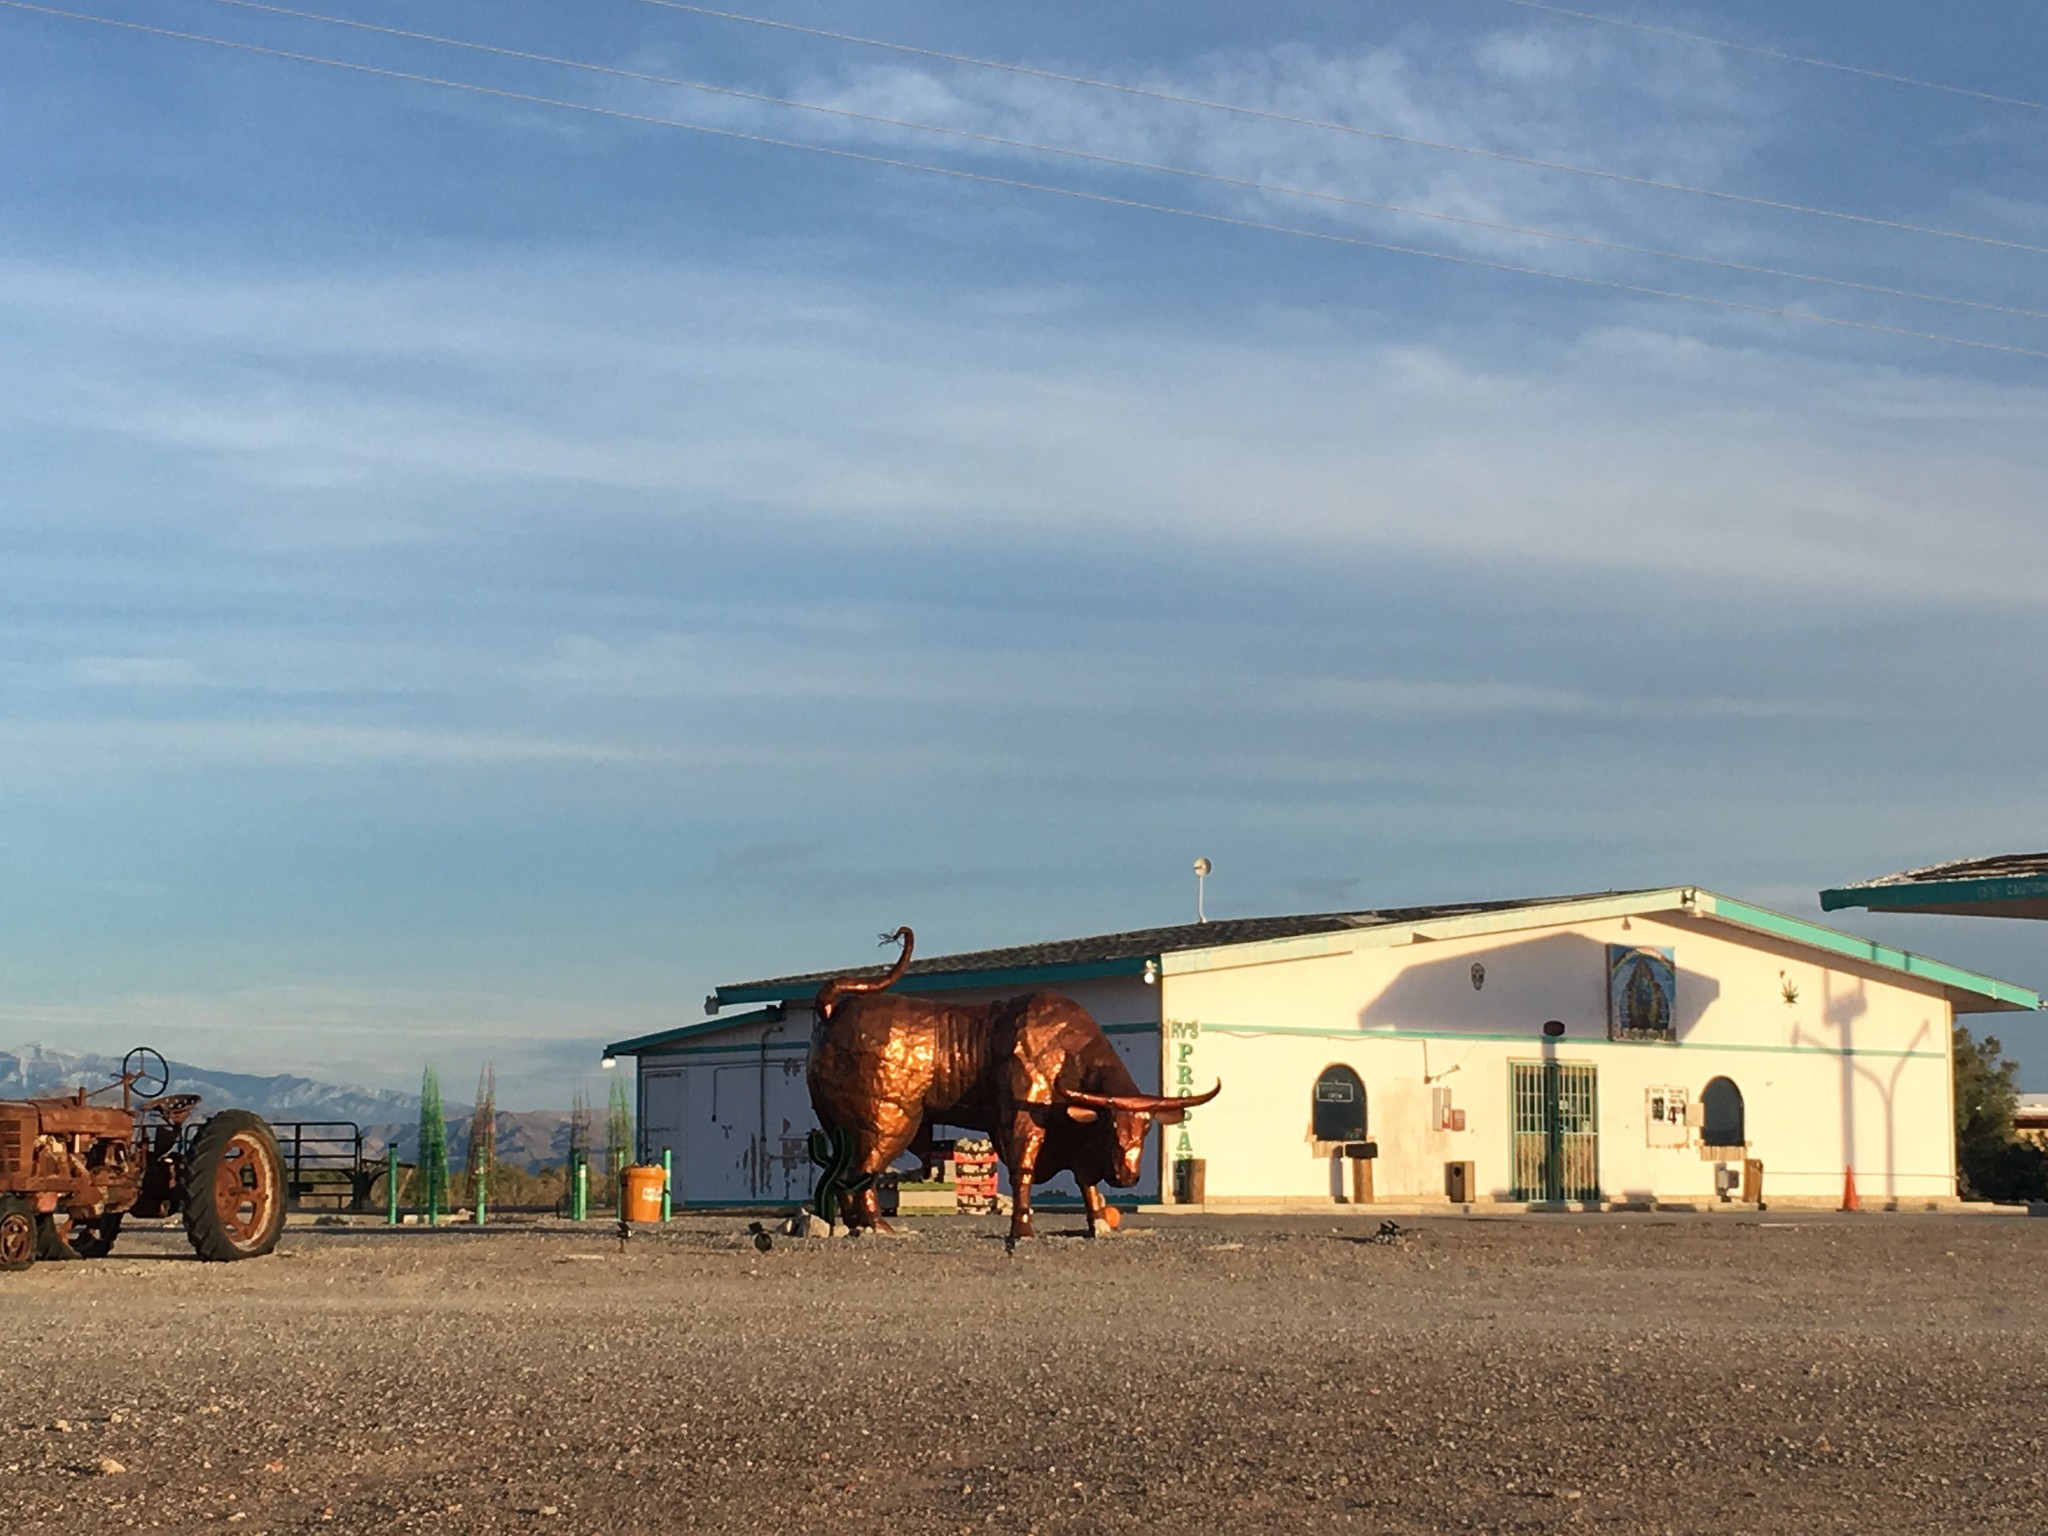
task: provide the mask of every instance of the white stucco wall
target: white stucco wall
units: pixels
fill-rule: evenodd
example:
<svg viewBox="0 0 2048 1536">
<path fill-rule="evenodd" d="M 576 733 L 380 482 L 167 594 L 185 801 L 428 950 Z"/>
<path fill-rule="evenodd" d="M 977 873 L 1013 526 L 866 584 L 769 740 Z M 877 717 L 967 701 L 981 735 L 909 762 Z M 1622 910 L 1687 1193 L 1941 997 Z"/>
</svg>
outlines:
<svg viewBox="0 0 2048 1536">
<path fill-rule="evenodd" d="M 1208 1201 L 1333 1198 L 1342 1172 L 1309 1141 L 1312 1086 L 1325 1065 L 1347 1063 L 1366 1085 L 1377 1199 L 1442 1199 L 1446 1161 L 1473 1161 L 1480 1200 L 1511 1197 L 1510 1062 L 1554 1059 L 1597 1068 L 1600 1184 L 1606 1199 L 1713 1199 L 1716 1163 L 1703 1157 L 1697 1130 L 1678 1146 L 1651 1146 L 1645 1103 L 1652 1088 L 1679 1087 L 1696 1103 L 1710 1078 L 1729 1077 L 1743 1093 L 1749 1156 L 1765 1163 L 1765 1197 L 1838 1198 L 1849 1167 L 1863 1199 L 1954 1194 L 1949 1003 L 1937 985 L 1707 919 L 1677 913 L 1343 951 L 1251 965 L 1219 953 L 1161 978 L 1163 1071 L 1177 1092 L 1224 1080 L 1223 1097 L 1189 1119 L 1184 1154 L 1204 1158 Z M 1677 974 L 1676 1042 L 1609 1040 L 1606 998 L 1608 944 L 1672 948 Z M 1437 1128 L 1431 1089 L 1445 1089 L 1466 1118 L 1463 1132 Z M 1545 1042 L 1543 1021 L 1562 1021 L 1564 1036 Z M 1472 985 L 1472 962 L 1486 966 L 1483 988 Z"/>
<path fill-rule="evenodd" d="M 804 1141 L 814 1124 L 804 1077 L 810 1015 L 792 1010 L 781 1022 L 749 1025 L 683 1042 L 677 1049 L 640 1057 L 637 1142 L 643 1158 L 658 1161 L 664 1147 L 674 1158 L 674 1197 L 678 1205 L 781 1203 L 803 1199 L 813 1177 Z"/>
</svg>

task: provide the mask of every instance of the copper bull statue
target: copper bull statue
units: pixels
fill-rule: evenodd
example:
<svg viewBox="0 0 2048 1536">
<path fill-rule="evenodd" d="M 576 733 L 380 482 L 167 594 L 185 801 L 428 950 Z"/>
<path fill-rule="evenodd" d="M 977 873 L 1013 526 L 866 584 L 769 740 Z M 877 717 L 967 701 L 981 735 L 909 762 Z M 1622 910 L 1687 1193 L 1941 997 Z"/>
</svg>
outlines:
<svg viewBox="0 0 2048 1536">
<path fill-rule="evenodd" d="M 1127 1189 L 1139 1179 L 1145 1137 L 1151 1125 L 1178 1123 L 1189 1109 L 1212 1101 L 1222 1086 L 1186 1099 L 1142 1093 L 1098 1023 L 1075 1001 L 1045 990 L 994 1003 L 964 1004 L 888 994 L 910 963 L 914 935 L 904 927 L 888 938 L 901 941 L 901 953 L 889 973 L 877 979 L 834 978 L 819 991 L 808 1071 L 810 1094 L 822 1127 L 847 1143 L 851 1193 L 840 1197 L 842 1217 L 849 1226 L 884 1228 L 871 1179 L 928 1138 L 931 1124 L 985 1130 L 1010 1174 L 1014 1199 L 1010 1240 L 1032 1237 L 1031 1197 L 1035 1183 L 1071 1171 L 1082 1190 L 1090 1238 L 1109 1220 L 1099 1183 Z"/>
</svg>

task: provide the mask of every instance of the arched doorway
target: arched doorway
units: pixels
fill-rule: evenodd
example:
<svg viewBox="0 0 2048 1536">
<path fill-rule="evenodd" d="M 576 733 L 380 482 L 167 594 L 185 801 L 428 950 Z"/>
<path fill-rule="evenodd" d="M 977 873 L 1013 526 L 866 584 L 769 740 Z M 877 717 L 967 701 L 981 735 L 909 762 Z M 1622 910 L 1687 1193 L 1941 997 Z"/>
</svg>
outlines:
<svg viewBox="0 0 2048 1536">
<path fill-rule="evenodd" d="M 1702 1118 L 1701 1140 L 1705 1145 L 1715 1147 L 1740 1147 L 1746 1145 L 1746 1126 L 1744 1100 L 1739 1087 L 1727 1077 L 1715 1077 L 1704 1086 L 1700 1098 Z"/>
<path fill-rule="evenodd" d="M 1368 1139 L 1368 1105 L 1365 1087 L 1357 1072 L 1344 1064 L 1325 1066 L 1315 1082 L 1311 1104 L 1311 1139 L 1318 1154 L 1330 1158 L 1330 1194 L 1337 1202 L 1369 1203 L 1373 1200 L 1372 1158 L 1374 1149 Z"/>
<path fill-rule="evenodd" d="M 1367 1100 L 1365 1087 L 1355 1070 L 1341 1064 L 1333 1064 L 1323 1069 L 1316 1081 L 1312 1101 L 1312 1139 L 1320 1143 L 1357 1143 L 1367 1140 Z"/>
</svg>

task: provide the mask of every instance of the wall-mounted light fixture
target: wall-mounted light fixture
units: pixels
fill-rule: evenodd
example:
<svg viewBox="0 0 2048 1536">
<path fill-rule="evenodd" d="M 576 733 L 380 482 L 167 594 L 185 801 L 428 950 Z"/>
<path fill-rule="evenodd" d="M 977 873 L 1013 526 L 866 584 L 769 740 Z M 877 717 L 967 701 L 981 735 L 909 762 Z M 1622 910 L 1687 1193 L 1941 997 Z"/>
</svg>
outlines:
<svg viewBox="0 0 2048 1536">
<path fill-rule="evenodd" d="M 605 1069 L 614 1069 L 617 1064 L 617 1057 L 608 1053 L 601 1059 L 601 1066 Z"/>
<path fill-rule="evenodd" d="M 1159 970 L 1157 961 L 1153 959 L 1147 959 L 1144 964 L 1142 975 L 1143 982 L 1148 985 L 1156 985 L 1159 977 Z"/>
</svg>

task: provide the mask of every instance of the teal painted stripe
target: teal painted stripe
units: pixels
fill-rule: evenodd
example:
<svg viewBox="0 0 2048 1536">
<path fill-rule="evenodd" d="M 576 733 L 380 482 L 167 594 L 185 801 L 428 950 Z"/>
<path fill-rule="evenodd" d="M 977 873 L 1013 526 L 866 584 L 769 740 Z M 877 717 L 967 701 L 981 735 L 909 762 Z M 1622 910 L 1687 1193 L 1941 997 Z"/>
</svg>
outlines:
<svg viewBox="0 0 2048 1536">
<path fill-rule="evenodd" d="M 647 1047 L 637 1054 L 656 1057 L 715 1054 L 732 1054 L 752 1057 L 761 1054 L 762 1046 L 757 1043 L 735 1042 L 709 1045 Z M 1149 1022 L 1102 1025 L 1104 1035 L 1157 1034 L 1159 1025 Z M 767 1049 L 769 1055 L 808 1052 L 808 1040 L 768 1044 Z M 731 1024 L 771 1022 L 765 1009 L 762 1015 L 732 1020 Z M 613 1054 L 633 1054 L 622 1047 L 612 1047 Z M 691 1026 L 691 1032 L 701 1030 L 704 1026 Z"/>
<path fill-rule="evenodd" d="M 671 1048 L 643 1054 L 648 1058 L 666 1058 L 676 1056 L 731 1055 L 755 1059 L 765 1053 L 761 1043 L 731 1043 Z M 806 1039 L 793 1042 L 768 1043 L 765 1048 L 766 1055 L 803 1054 L 808 1052 L 809 1044 Z"/>
<path fill-rule="evenodd" d="M 927 972 L 907 976 L 891 989 L 902 994 L 1008 986 L 1033 986 L 1053 982 L 1143 975 L 1148 956 L 1103 961 L 981 971 Z M 809 999 L 821 984 L 795 986 L 779 983 L 718 989 L 716 996 L 721 1004 Z M 1149 957 L 1150 963 L 1157 964 L 1157 957 Z"/>
<path fill-rule="evenodd" d="M 1334 1030 L 1286 1026 L 1214 1024 L 1203 1021 L 1201 1031 L 1237 1036 L 1282 1035 L 1362 1042 L 1378 1040 L 1506 1043 L 1535 1048 L 1543 1041 L 1527 1033 L 1495 1033 L 1436 1030 Z M 1737 1052 L 1946 1060 L 1947 1052 L 1864 1047 L 1841 1047 L 1670 1041 L 1611 1040 L 1603 1037 L 1566 1035 L 1556 1042 L 1559 1048 L 1684 1049 Z"/>
<path fill-rule="evenodd" d="M 791 1200 L 760 1197 L 749 1199 L 692 1200 L 675 1203 L 674 1210 L 678 1215 L 696 1211 L 721 1210 L 788 1210 Z M 1033 1211 L 1057 1211 L 1063 1214 L 1078 1212 L 1083 1209 L 1082 1197 L 1071 1194 L 1043 1194 L 1034 1188 L 1032 1199 Z M 1156 1201 L 1157 1190 L 1134 1187 L 1105 1193 L 1110 1204 Z M 899 1214 L 900 1219 L 948 1216 L 956 1213 L 943 1207 L 904 1208 Z"/>
<path fill-rule="evenodd" d="M 1836 910 L 1849 907 L 1878 908 L 1918 907 L 1933 904 L 1964 904 L 2048 898 L 2048 876 L 1978 879 L 1903 881 L 1893 884 L 1841 888 L 1820 891 L 1822 910 Z"/>
<path fill-rule="evenodd" d="M 2040 996 L 2034 991 L 1780 913 L 1726 897 L 1701 892 L 1702 903 L 1709 905 L 1711 915 L 1751 928 L 2011 1006 L 2031 1010 L 2040 1008 Z"/>
</svg>

